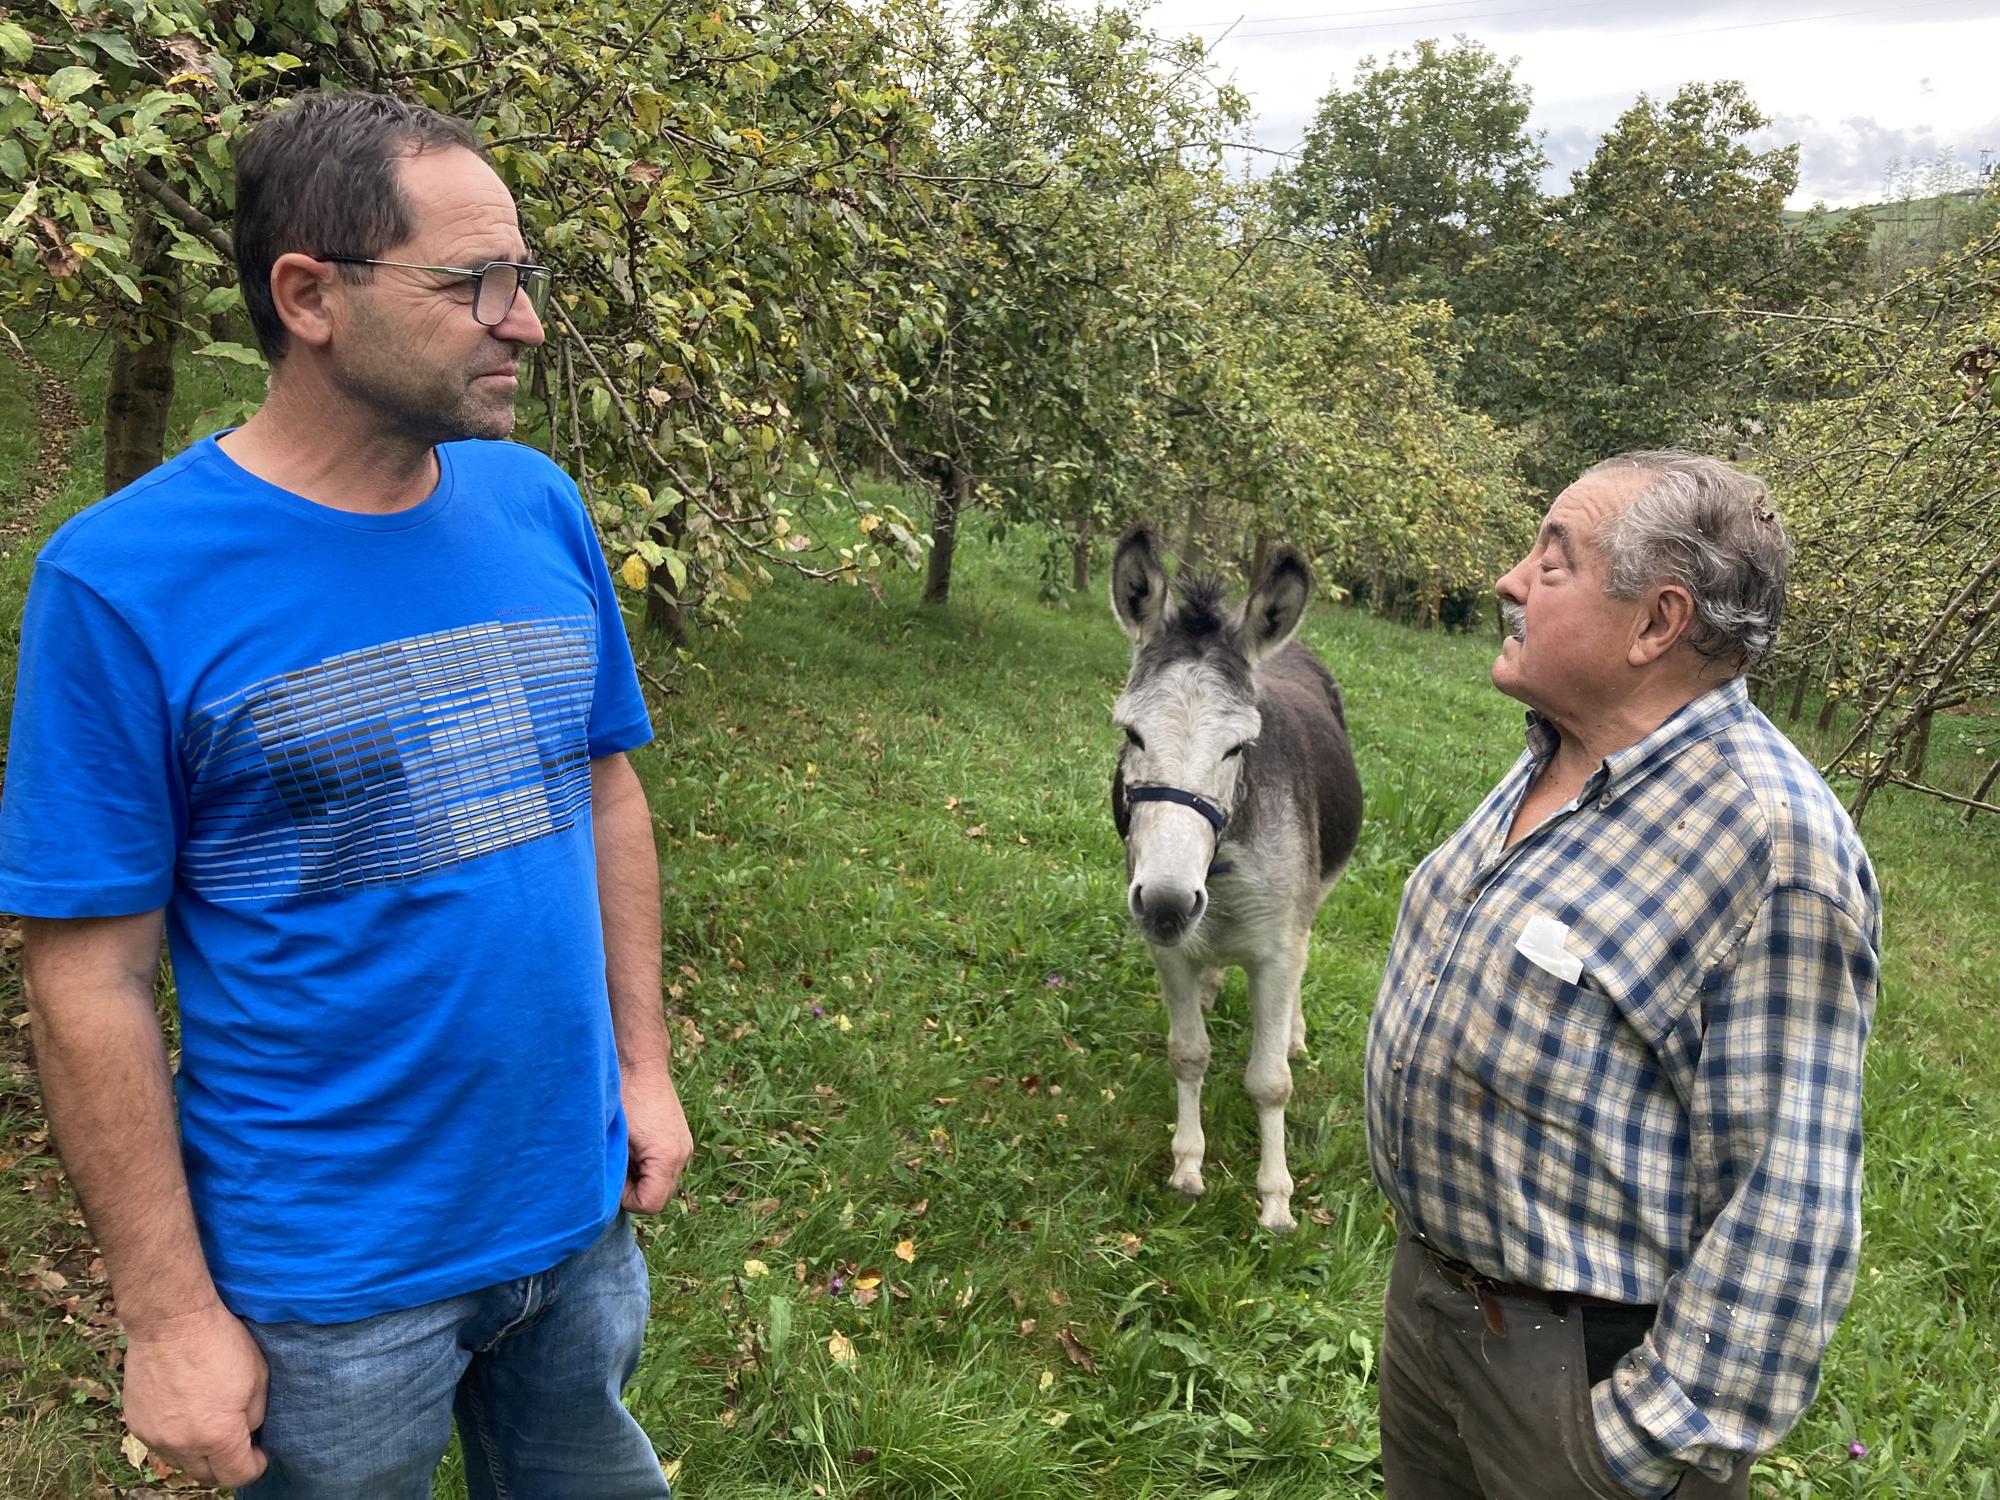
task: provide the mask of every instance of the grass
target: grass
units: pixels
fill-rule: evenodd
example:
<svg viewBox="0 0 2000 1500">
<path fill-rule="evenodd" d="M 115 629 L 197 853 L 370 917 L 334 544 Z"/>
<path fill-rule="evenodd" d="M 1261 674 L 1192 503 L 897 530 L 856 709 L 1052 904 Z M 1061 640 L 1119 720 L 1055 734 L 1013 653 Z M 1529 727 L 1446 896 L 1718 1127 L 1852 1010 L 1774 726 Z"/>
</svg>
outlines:
<svg viewBox="0 0 2000 1500">
<path fill-rule="evenodd" d="M 1519 750 L 1519 712 L 1485 685 L 1490 646 L 1321 608 L 1306 632 L 1343 681 L 1370 810 L 1361 850 L 1321 917 L 1305 991 L 1312 1041 L 1289 1113 L 1300 1232 L 1277 1240 L 1255 1229 L 1255 1118 L 1240 1088 L 1248 1005 L 1235 975 L 1213 1017 L 1207 1198 L 1191 1204 L 1164 1190 L 1174 1095 L 1155 977 L 1123 914 L 1122 865 L 1108 812 L 1109 704 L 1125 669 L 1124 642 L 1095 591 L 1066 611 L 1038 603 L 1037 538 L 993 542 L 968 528 L 952 605 L 925 611 L 907 578 L 869 590 L 780 584 L 728 635 L 705 640 L 682 695 L 656 704 L 657 742 L 634 755 L 660 829 L 665 937 L 681 1086 L 699 1148 L 680 1204 L 643 1231 L 655 1277 L 654 1325 L 631 1398 L 686 1497 L 1356 1497 L 1378 1493 L 1373 1384 L 1390 1232 L 1364 1160 L 1360 1062 L 1365 1027 L 1405 874 L 1471 807 Z M 1756 1481 L 1760 1495 L 1982 1495 L 2000 1466 L 2000 1250 L 2000 1062 L 1987 1045 L 2000 960 L 2000 823 L 1964 827 L 1942 806 L 1886 792 L 1864 828 L 1885 888 L 1889 955 L 1868 1081 L 1869 1171 L 1862 1278 L 1817 1405 Z M 63 1324 L 62 1297 L 99 1295 L 16 1062 L 0 1118 L 9 1297 L 0 1355 L 20 1364 L 20 1389 L 0 1413 L 0 1491 L 78 1497 L 139 1480 L 118 1452 L 104 1333 Z M 1949 784 L 1972 784 L 1982 754 L 2000 753 L 2000 720 L 1961 715 L 1936 731 L 1932 769 Z M 91 460 L 80 453 L 50 517 L 94 494 Z M 71 1287 L 31 1286 L 50 1267 Z M 463 1493 L 449 1465 L 438 1493 Z"/>
</svg>

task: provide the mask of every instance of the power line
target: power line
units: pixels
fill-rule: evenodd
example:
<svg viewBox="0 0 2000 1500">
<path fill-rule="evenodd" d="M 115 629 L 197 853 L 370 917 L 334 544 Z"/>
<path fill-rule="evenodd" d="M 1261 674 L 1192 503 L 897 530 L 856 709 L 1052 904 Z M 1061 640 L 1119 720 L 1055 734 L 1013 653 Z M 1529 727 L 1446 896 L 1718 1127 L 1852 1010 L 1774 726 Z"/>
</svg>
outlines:
<svg viewBox="0 0 2000 1500">
<path fill-rule="evenodd" d="M 1666 38 L 1703 35 L 1808 22 L 1896 12 L 1947 5 L 1970 3 L 1970 0 L 1917 0 L 1917 3 L 1757 22 L 1743 23 L 1675 32 L 1652 33 L 1653 36 Z"/>
<path fill-rule="evenodd" d="M 1912 10 L 1973 3 L 1973 0 L 1915 0 L 1909 3 L 1672 32 L 1645 33 L 1648 38 L 1688 37 L 1871 15 L 1900 13 Z M 1520 9 L 1479 12 L 1432 18 L 1439 24 L 1543 14 L 1580 9 L 1602 10 L 1607 0 L 1573 0 L 1569 3 Z M 1397 28 L 1413 24 L 1431 24 L 1414 18 L 1409 21 L 1390 21 L 1328 27 L 1296 28 L 1250 33 L 1231 32 L 1231 40 L 1245 40 Z M 1325 13 L 1331 15 L 1368 13 L 1367 11 Z M 1479 0 L 1458 0 L 1462 3 L 1479 3 Z M 1266 20 L 1292 19 L 1273 17 Z"/>
<path fill-rule="evenodd" d="M 1437 0 L 1437 3 L 1340 10 L 1277 16 L 1251 17 L 1238 16 L 1182 25 L 1170 28 L 1174 30 L 1197 30 L 1220 26 L 1271 24 L 1299 20 L 1315 20 L 1459 8 L 1468 4 L 1487 3 L 1487 0 Z"/>
</svg>

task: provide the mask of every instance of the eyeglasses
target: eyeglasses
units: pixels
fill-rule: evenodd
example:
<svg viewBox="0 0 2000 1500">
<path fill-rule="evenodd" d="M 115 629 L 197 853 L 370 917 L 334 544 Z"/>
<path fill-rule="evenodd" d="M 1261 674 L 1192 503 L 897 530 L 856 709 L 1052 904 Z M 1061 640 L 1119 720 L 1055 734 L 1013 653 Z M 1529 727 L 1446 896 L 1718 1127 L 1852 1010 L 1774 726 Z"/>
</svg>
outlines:
<svg viewBox="0 0 2000 1500">
<path fill-rule="evenodd" d="M 517 295 L 524 292 L 538 319 L 545 303 L 551 272 L 544 266 L 496 260 L 474 268 L 416 264 L 370 258 L 326 254 L 315 258 L 334 263 L 419 270 L 473 280 L 476 284 L 473 302 L 474 319 L 483 326 L 494 327 L 502 323 L 514 306 Z"/>
</svg>

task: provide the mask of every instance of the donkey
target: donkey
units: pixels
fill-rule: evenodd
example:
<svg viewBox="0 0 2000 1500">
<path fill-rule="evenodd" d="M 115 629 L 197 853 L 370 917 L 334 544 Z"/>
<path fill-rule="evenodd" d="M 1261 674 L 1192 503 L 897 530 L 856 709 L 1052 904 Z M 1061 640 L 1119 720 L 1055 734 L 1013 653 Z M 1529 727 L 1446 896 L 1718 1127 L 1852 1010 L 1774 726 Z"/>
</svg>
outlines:
<svg viewBox="0 0 2000 1500">
<path fill-rule="evenodd" d="M 1121 539 L 1111 573 L 1112 607 L 1134 646 L 1130 673 L 1112 715 L 1125 734 L 1112 784 L 1113 815 L 1127 854 L 1129 908 L 1154 958 L 1169 1012 L 1168 1054 L 1179 1086 L 1170 1186 L 1193 1197 L 1205 1192 L 1200 1094 L 1211 1051 L 1203 1014 L 1222 986 L 1224 965 L 1242 966 L 1249 977 L 1254 1030 L 1244 1086 L 1257 1106 L 1261 1140 L 1259 1223 L 1274 1233 L 1294 1229 L 1283 1115 L 1292 1087 L 1289 1059 L 1305 1050 L 1301 986 L 1311 923 L 1359 837 L 1363 803 L 1336 681 L 1307 647 L 1291 640 L 1310 599 L 1311 573 L 1295 552 L 1280 550 L 1240 611 L 1227 608 L 1218 580 L 1182 577 L 1171 595 L 1153 531 L 1141 525 Z"/>
</svg>

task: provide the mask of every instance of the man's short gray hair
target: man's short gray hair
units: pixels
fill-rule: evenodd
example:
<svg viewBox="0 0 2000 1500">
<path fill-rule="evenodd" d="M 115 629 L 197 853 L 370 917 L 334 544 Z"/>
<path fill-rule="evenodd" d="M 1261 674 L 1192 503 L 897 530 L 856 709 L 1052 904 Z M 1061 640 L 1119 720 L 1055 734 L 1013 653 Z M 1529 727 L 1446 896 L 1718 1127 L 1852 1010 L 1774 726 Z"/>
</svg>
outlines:
<svg viewBox="0 0 2000 1500">
<path fill-rule="evenodd" d="M 1628 452 L 1593 466 L 1585 476 L 1638 470 L 1638 490 L 1600 532 L 1598 546 L 1609 566 L 1608 590 L 1615 598 L 1633 599 L 1650 586 L 1671 581 L 1689 590 L 1696 613 L 1686 640 L 1701 655 L 1749 670 L 1771 654 L 1781 622 L 1790 543 L 1764 481 L 1723 461 L 1680 450 Z"/>
</svg>

